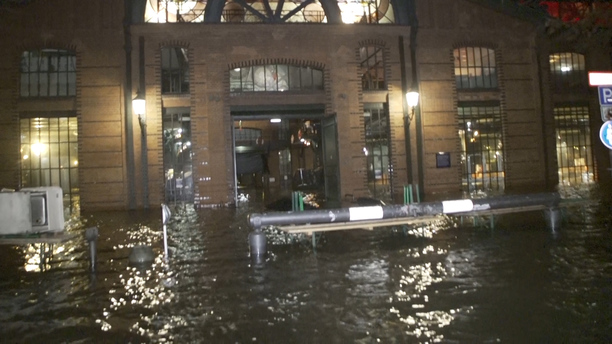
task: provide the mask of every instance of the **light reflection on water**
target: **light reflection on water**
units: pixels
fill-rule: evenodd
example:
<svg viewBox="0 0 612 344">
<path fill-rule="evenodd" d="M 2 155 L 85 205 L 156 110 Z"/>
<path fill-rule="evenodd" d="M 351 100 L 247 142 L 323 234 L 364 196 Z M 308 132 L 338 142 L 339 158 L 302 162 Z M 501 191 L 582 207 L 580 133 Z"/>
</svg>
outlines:
<svg viewBox="0 0 612 344">
<path fill-rule="evenodd" d="M 0 246 L 0 317 L 2 338 L 19 338 L 18 342 L 39 342 L 42 335 L 54 342 L 170 342 L 305 343 L 562 342 L 609 342 L 612 307 L 609 302 L 612 276 L 612 244 L 610 231 L 601 227 L 593 213 L 579 214 L 559 232 L 550 234 L 541 218 L 518 224 L 510 220 L 495 230 L 462 228 L 450 224 L 408 229 L 390 228 L 371 231 L 334 232 L 325 234 L 314 252 L 309 237 L 290 238 L 270 230 L 267 255 L 258 262 L 248 255 L 248 207 L 195 210 L 188 207 L 176 209 L 168 226 L 170 259 L 164 260 L 161 227 L 161 211 L 83 214 L 81 226 L 69 229 L 75 232 L 94 225 L 100 228 L 97 273 L 89 273 L 89 247 L 81 236 L 66 243 L 44 247 L 38 245 Z M 152 246 L 156 257 L 151 265 L 135 266 L 127 261 L 132 247 L 143 244 Z"/>
</svg>

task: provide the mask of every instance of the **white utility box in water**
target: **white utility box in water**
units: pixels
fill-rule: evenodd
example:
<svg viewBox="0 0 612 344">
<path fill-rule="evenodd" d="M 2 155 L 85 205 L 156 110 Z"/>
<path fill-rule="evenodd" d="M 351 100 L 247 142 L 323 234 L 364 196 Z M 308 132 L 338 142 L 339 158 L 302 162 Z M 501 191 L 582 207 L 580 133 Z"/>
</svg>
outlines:
<svg viewBox="0 0 612 344">
<path fill-rule="evenodd" d="M 32 231 L 32 222 L 30 198 L 30 194 L 23 192 L 0 192 L 0 235 L 22 234 Z"/>
<path fill-rule="evenodd" d="M 49 186 L 51 187 L 46 187 L 24 188 L 19 191 L 30 193 L 31 205 L 32 227 L 32 232 L 59 232 L 64 230 L 64 218 L 62 189 L 58 187 Z"/>
<path fill-rule="evenodd" d="M 64 218 L 62 192 L 61 187 L 38 187 L 34 188 L 25 188 L 15 192 L 0 192 L 0 235 L 19 234 L 51 232 L 60 232 L 64 230 Z"/>
</svg>

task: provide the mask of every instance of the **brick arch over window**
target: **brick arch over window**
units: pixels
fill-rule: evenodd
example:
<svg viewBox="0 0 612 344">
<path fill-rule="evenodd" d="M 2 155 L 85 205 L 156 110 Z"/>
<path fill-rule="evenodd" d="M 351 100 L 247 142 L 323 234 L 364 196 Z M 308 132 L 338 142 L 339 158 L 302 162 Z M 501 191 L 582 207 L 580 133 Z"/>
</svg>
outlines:
<svg viewBox="0 0 612 344">
<path fill-rule="evenodd" d="M 386 49 L 385 42 L 377 39 L 372 39 L 359 42 L 358 54 L 359 64 L 359 71 L 362 82 L 362 88 L 364 91 L 373 90 L 383 90 L 387 89 L 386 56 Z"/>
<path fill-rule="evenodd" d="M 315 62 L 296 59 L 284 59 L 262 59 L 239 62 L 228 65 L 229 75 L 229 87 L 231 93 L 255 92 L 259 91 L 274 92 L 278 91 L 313 92 L 323 91 L 325 86 L 324 75 L 325 64 Z"/>
</svg>

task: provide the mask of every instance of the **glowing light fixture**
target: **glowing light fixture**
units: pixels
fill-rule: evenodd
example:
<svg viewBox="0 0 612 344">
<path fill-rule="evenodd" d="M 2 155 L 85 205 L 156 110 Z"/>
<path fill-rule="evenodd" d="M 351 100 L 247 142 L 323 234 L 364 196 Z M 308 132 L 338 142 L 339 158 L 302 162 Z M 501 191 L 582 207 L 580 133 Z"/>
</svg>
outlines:
<svg viewBox="0 0 612 344">
<path fill-rule="evenodd" d="M 419 93 L 415 91 L 410 91 L 406 93 L 406 97 L 407 103 L 410 108 L 413 108 L 417 106 L 419 101 Z"/>
</svg>

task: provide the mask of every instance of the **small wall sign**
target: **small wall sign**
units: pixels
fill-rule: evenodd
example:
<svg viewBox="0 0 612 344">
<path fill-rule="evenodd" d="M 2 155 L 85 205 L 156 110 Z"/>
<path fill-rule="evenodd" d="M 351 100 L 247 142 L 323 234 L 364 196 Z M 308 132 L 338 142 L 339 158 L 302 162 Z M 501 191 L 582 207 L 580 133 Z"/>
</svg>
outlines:
<svg viewBox="0 0 612 344">
<path fill-rule="evenodd" d="M 451 163 L 450 154 L 449 152 L 439 152 L 437 153 L 436 154 L 436 167 L 439 168 L 447 168 L 451 167 Z"/>
</svg>

